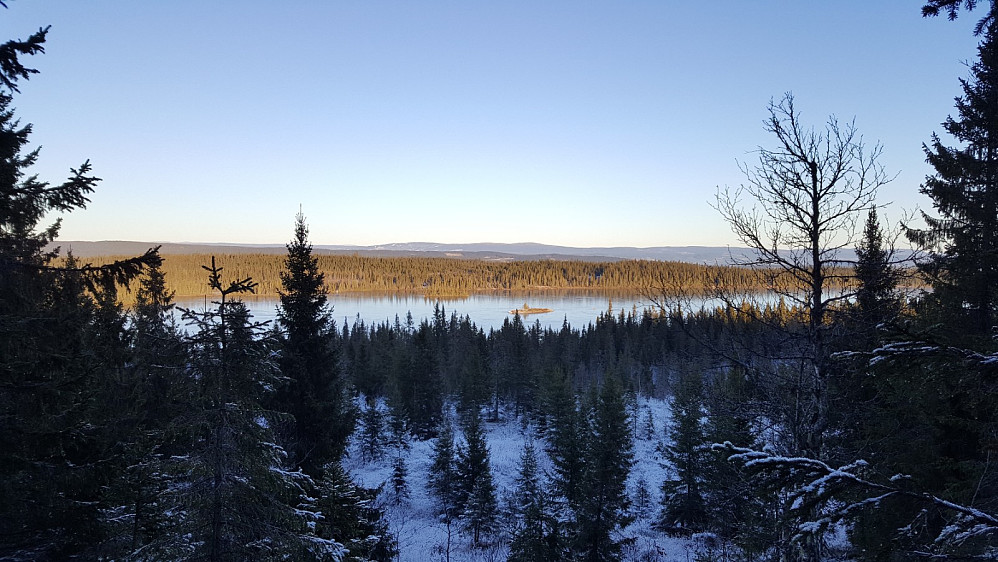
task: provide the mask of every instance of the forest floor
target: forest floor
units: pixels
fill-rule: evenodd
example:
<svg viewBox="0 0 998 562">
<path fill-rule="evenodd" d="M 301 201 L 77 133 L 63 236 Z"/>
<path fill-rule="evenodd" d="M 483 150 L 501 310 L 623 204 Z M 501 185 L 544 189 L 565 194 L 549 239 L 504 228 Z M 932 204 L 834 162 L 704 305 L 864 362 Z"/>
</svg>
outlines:
<svg viewBox="0 0 998 562">
<path fill-rule="evenodd" d="M 633 523 L 622 530 L 617 539 L 634 539 L 624 547 L 625 560 L 688 562 L 704 551 L 696 538 L 672 538 L 652 527 L 660 512 L 661 484 L 667 475 L 659 450 L 664 446 L 665 430 L 671 413 L 667 401 L 641 398 L 632 414 L 634 421 L 634 463 L 627 485 L 632 504 Z M 371 488 L 387 483 L 379 500 L 399 547 L 401 562 L 419 562 L 447 559 L 448 529 L 434 514 L 434 502 L 427 490 L 426 481 L 433 454 L 433 440 L 421 441 L 413 440 L 407 458 L 410 498 L 397 506 L 391 497 L 390 482 L 393 451 L 387 449 L 381 459 L 364 462 L 356 436 L 345 466 L 360 484 Z M 510 416 L 499 422 L 486 422 L 492 471 L 500 507 L 514 490 L 524 445 L 535 429 L 524 425 L 520 419 Z M 509 534 L 501 531 L 490 547 L 475 549 L 470 546 L 470 539 L 459 532 L 455 524 L 450 537 L 450 561 L 493 561 L 506 560 L 508 552 Z M 544 452 L 545 444 L 539 440 L 534 444 L 541 470 L 549 473 L 552 465 Z M 642 487 L 647 491 L 647 502 L 635 501 Z"/>
</svg>

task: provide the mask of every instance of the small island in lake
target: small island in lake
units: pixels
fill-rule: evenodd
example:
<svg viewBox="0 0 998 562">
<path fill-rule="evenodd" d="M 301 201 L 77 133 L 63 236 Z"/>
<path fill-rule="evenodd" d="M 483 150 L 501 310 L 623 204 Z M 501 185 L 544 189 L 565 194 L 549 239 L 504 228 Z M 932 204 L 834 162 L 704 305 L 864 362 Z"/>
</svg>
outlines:
<svg viewBox="0 0 998 562">
<path fill-rule="evenodd" d="M 524 302 L 522 308 L 514 309 L 508 312 L 511 314 L 516 314 L 523 315 L 544 313 L 548 313 L 553 312 L 553 309 L 540 307 L 538 308 L 531 307 Z"/>
</svg>

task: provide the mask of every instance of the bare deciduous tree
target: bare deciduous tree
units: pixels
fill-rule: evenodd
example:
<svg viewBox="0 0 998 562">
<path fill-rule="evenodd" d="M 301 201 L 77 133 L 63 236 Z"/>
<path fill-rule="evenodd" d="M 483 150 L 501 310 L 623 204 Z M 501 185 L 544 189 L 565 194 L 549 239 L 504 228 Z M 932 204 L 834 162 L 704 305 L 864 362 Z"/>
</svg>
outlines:
<svg viewBox="0 0 998 562">
<path fill-rule="evenodd" d="M 848 263 L 840 255 L 842 249 L 855 247 L 866 212 L 876 206 L 875 198 L 878 188 L 890 181 L 878 159 L 882 150 L 879 144 L 868 150 L 852 122 L 841 126 L 834 116 L 829 118 L 823 131 L 805 128 L 800 121 L 791 94 L 786 94 L 780 103 L 771 102 L 765 129 L 776 136 L 778 143 L 776 149 L 758 148 L 759 162 L 753 167 L 742 165 L 747 181 L 739 189 L 719 191 L 715 205 L 742 243 L 754 251 L 754 257 L 740 261 L 740 265 L 760 268 L 769 275 L 773 289 L 790 302 L 807 310 L 809 329 L 818 339 L 830 304 L 848 297 L 842 293 L 830 294 L 829 287 L 849 275 L 834 268 Z M 751 200 L 751 206 L 745 207 L 746 200 Z"/>
<path fill-rule="evenodd" d="M 745 346 L 750 358 L 745 361 L 759 388 L 769 396 L 760 405 L 760 413 L 772 423 L 778 437 L 777 446 L 787 454 L 826 458 L 829 432 L 829 382 L 832 372 L 831 353 L 834 349 L 835 323 L 831 322 L 837 303 L 853 297 L 853 291 L 846 290 L 852 256 L 842 251 L 857 247 L 868 212 L 877 207 L 876 190 L 891 180 L 878 161 L 882 150 L 879 144 L 867 148 L 853 122 L 841 123 L 832 115 L 821 129 L 803 125 L 791 94 L 786 94 L 779 102 L 771 101 L 764 129 L 776 136 L 775 148 L 758 148 L 758 162 L 741 166 L 747 181 L 736 189 L 718 190 L 715 205 L 743 245 L 752 249 L 750 257 L 734 260 L 757 271 L 789 307 L 790 318 L 779 317 L 774 332 L 780 334 L 775 353 L 752 358 L 753 346 Z M 821 559 L 821 538 L 813 537 L 797 555 L 801 560 Z M 735 306 L 736 310 L 752 315 L 756 309 Z M 720 295 L 728 303 L 733 305 L 731 296 Z"/>
</svg>

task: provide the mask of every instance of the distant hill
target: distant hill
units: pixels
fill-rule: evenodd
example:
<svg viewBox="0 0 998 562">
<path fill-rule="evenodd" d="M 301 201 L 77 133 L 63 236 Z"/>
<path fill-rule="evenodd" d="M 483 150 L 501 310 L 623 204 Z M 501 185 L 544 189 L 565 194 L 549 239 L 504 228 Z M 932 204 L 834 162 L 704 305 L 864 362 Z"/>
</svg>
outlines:
<svg viewBox="0 0 998 562">
<path fill-rule="evenodd" d="M 745 259 L 751 255 L 749 248 L 737 247 L 687 246 L 635 247 L 571 247 L 529 243 L 482 243 L 450 244 L 413 242 L 370 246 L 332 245 L 314 245 L 315 253 L 342 254 L 353 254 L 372 257 L 441 257 L 503 261 L 548 259 L 593 261 L 646 260 L 712 264 L 730 264 L 732 259 Z M 283 254 L 287 250 L 283 244 L 235 244 L 165 243 L 126 241 L 59 241 L 55 246 L 61 247 L 64 253 L 69 249 L 79 258 L 114 255 L 137 255 L 154 246 L 161 245 L 161 254 Z M 852 252 L 846 252 L 843 258 L 852 259 Z"/>
<path fill-rule="evenodd" d="M 525 257 L 535 258 L 575 259 L 579 258 L 616 259 L 638 259 L 695 263 L 726 263 L 732 254 L 738 257 L 748 256 L 748 248 L 738 248 L 695 246 L 631 247 L 572 247 L 549 245 L 534 243 L 483 243 L 449 244 L 413 242 L 366 247 L 370 250 L 437 252 L 452 254 L 483 253 L 510 255 L 521 259 Z M 322 248 L 335 249 L 343 248 L 334 246 L 321 246 Z"/>
</svg>

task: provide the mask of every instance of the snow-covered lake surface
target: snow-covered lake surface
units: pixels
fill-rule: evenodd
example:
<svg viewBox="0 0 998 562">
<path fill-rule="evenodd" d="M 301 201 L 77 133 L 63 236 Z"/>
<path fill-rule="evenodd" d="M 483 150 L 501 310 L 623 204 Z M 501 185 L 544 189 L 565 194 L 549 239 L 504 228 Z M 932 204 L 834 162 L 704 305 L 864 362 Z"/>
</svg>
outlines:
<svg viewBox="0 0 998 562">
<path fill-rule="evenodd" d="M 625 549 L 625 560 L 657 560 L 665 562 L 686 562 L 695 558 L 696 543 L 688 539 L 669 537 L 651 527 L 660 510 L 661 484 L 668 473 L 658 452 L 665 435 L 665 426 L 670 415 L 667 401 L 641 398 L 637 409 L 634 440 L 635 462 L 628 480 L 628 491 L 633 501 L 639 486 L 644 485 L 651 496 L 650 507 L 643 513 L 635 513 L 636 519 L 618 538 L 631 537 L 636 540 Z M 427 490 L 426 480 L 433 454 L 433 440 L 421 441 L 413 440 L 407 459 L 411 497 L 398 506 L 392 502 L 389 481 L 381 499 L 392 532 L 397 538 L 402 562 L 421 562 L 444 559 L 443 548 L 447 541 L 447 528 L 434 514 L 434 503 Z M 517 419 L 511 418 L 497 423 L 485 422 L 490 452 L 490 460 L 500 506 L 504 495 L 513 492 L 524 445 L 534 430 Z M 357 441 L 358 430 L 349 457 L 343 463 L 359 483 L 369 487 L 376 487 L 391 480 L 392 450 L 387 450 L 383 459 L 364 462 Z M 471 549 L 470 539 L 455 532 L 452 538 L 451 561 L 483 561 L 506 560 L 508 545 L 504 541 L 485 549 Z M 552 465 L 544 452 L 545 442 L 537 440 L 534 444 L 542 471 L 550 471 Z M 652 431 L 648 431 L 647 422 L 650 413 L 653 426 Z"/>
</svg>

